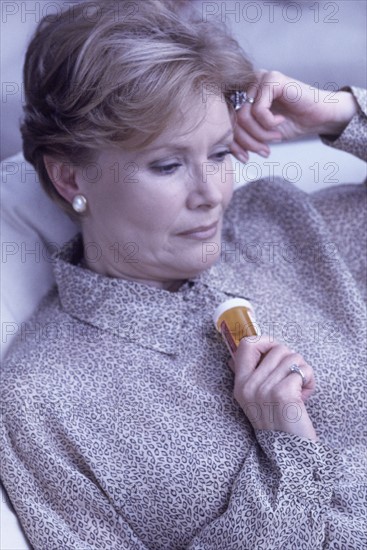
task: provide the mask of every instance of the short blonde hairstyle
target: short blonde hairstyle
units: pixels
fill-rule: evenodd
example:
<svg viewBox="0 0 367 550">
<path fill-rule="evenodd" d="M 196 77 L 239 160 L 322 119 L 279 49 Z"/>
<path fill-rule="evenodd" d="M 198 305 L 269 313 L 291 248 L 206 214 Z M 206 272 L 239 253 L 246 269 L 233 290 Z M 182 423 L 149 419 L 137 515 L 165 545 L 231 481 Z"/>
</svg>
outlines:
<svg viewBox="0 0 367 550">
<path fill-rule="evenodd" d="M 113 0 L 75 4 L 61 14 L 47 16 L 40 22 L 27 50 L 24 68 L 25 101 L 22 131 L 24 157 L 35 167 L 44 190 L 68 212 L 72 213 L 71 207 L 57 192 L 48 175 L 43 158 L 45 154 L 75 166 L 82 166 L 91 162 L 102 148 L 117 147 L 128 149 L 141 149 L 156 138 L 179 111 L 196 101 L 205 101 L 209 93 L 221 94 L 229 104 L 229 95 L 238 89 L 245 89 L 253 78 L 252 66 L 239 46 L 222 24 L 200 20 L 200 15 L 193 10 L 178 10 L 173 0 Z"/>
</svg>

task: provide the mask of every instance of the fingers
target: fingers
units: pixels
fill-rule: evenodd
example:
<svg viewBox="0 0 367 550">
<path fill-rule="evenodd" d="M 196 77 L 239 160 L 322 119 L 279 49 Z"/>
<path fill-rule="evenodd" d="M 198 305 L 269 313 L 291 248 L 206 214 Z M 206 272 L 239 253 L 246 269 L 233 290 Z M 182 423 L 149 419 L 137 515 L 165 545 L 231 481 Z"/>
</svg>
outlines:
<svg viewBox="0 0 367 550">
<path fill-rule="evenodd" d="M 257 89 L 255 99 L 251 113 L 256 120 L 258 124 L 268 131 L 274 131 L 276 128 L 284 119 L 283 115 L 276 114 L 271 110 L 273 103 L 283 94 L 282 80 L 284 80 L 284 76 L 276 72 L 270 72 L 266 73 L 262 73 Z"/>
<path fill-rule="evenodd" d="M 256 371 L 257 378 L 250 381 L 256 385 L 256 391 L 261 396 L 267 396 L 271 395 L 276 396 L 280 394 L 284 396 L 290 396 L 305 401 L 312 393 L 315 387 L 315 379 L 312 367 L 306 363 L 300 354 L 296 353 L 290 353 L 284 355 L 282 359 L 272 368 L 268 375 L 261 363 Z M 290 371 L 290 366 L 294 364 L 298 365 L 307 380 L 303 386 L 303 378 L 299 373 Z"/>
<path fill-rule="evenodd" d="M 269 335 L 262 335 L 255 340 L 251 337 L 245 338 L 242 339 L 235 354 L 234 359 L 237 374 L 237 368 L 240 364 L 243 375 L 248 377 L 252 375 L 263 355 L 279 344 L 275 341 L 270 341 Z"/>
<path fill-rule="evenodd" d="M 274 341 L 270 343 L 268 335 L 263 335 L 257 342 L 251 341 L 251 337 L 242 339 L 232 362 L 232 367 L 236 375 L 235 386 L 246 387 L 246 393 L 256 395 L 259 391 L 263 395 L 272 393 L 288 376 L 292 379 L 286 381 L 286 385 L 294 396 L 300 396 L 304 402 L 313 392 L 315 387 L 315 379 L 312 367 L 308 365 L 300 354 L 289 349 L 285 344 Z M 292 374 L 289 367 L 294 364 L 298 365 L 302 370 L 307 381 L 303 386 L 303 381 L 302 377 L 298 372 Z"/>
<path fill-rule="evenodd" d="M 234 130 L 235 136 L 235 141 L 234 145 L 237 145 L 239 150 L 241 149 L 246 152 L 251 151 L 265 157 L 269 156 L 270 149 L 267 143 L 281 138 L 280 132 L 269 131 L 260 125 L 254 117 L 250 110 L 254 106 L 245 104 L 239 112 L 238 117 L 237 124 Z"/>
<path fill-rule="evenodd" d="M 237 124 L 235 128 L 235 139 L 232 149 L 232 153 L 241 160 L 241 154 L 243 159 L 248 158 L 248 151 L 254 152 L 266 158 L 271 153 L 267 143 L 282 140 L 282 133 L 276 127 L 284 121 L 284 117 L 271 111 L 273 103 L 279 92 L 275 80 L 277 73 L 261 71 L 257 74 L 258 82 L 252 84 L 248 87 L 247 92 L 248 97 L 254 99 L 253 103 L 246 102 L 237 113 Z"/>
<path fill-rule="evenodd" d="M 275 430 L 288 432 L 317 441 L 317 436 L 311 420 L 303 403 L 315 388 L 315 380 L 312 367 L 306 362 L 300 354 L 288 348 L 285 344 L 274 341 L 270 342 L 269 336 L 263 335 L 256 342 L 251 338 L 242 339 L 235 354 L 229 363 L 235 374 L 234 389 L 234 397 L 241 407 L 255 429 Z M 290 367 L 295 363 L 302 371 L 303 376 L 296 372 L 291 372 Z M 292 410 L 297 416 L 292 416 Z M 304 385 L 304 376 L 306 380 Z"/>
<path fill-rule="evenodd" d="M 266 158 L 270 153 L 270 149 L 267 143 L 281 140 L 281 133 L 271 128 L 267 128 L 258 121 L 255 114 L 255 104 L 245 104 L 238 112 L 237 119 L 237 123 L 234 129 L 235 139 L 232 149 L 232 153 L 236 155 L 250 151 L 254 152 Z M 278 124 L 278 118 L 276 118 L 276 124 Z"/>
</svg>

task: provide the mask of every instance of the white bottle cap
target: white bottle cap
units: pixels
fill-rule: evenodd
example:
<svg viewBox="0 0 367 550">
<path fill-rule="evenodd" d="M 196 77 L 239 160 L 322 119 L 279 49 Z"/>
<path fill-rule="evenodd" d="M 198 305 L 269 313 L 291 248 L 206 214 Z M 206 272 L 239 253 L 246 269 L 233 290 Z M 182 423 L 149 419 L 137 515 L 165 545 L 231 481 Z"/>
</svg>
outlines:
<svg viewBox="0 0 367 550">
<path fill-rule="evenodd" d="M 254 315 L 254 310 L 252 304 L 248 300 L 240 298 L 233 298 L 225 301 L 218 306 L 215 310 L 213 314 L 213 321 L 216 327 L 217 326 L 217 322 L 221 315 L 226 311 L 233 308 L 238 307 L 245 307 L 251 311 Z"/>
</svg>

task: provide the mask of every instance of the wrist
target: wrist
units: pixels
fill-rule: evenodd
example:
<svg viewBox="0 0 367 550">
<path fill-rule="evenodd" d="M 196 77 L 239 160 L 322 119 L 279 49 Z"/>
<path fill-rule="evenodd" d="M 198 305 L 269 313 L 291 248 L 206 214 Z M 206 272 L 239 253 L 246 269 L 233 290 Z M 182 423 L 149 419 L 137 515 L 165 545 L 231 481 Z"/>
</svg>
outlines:
<svg viewBox="0 0 367 550">
<path fill-rule="evenodd" d="M 358 104 L 352 93 L 347 91 L 340 91 L 335 94 L 336 103 L 334 103 L 334 107 L 331 111 L 330 119 L 326 120 L 320 133 L 328 138 L 333 137 L 335 140 L 344 130 L 358 111 Z"/>
<path fill-rule="evenodd" d="M 314 441 L 318 440 L 316 432 L 304 404 L 302 400 L 294 399 L 288 402 L 265 402 L 262 408 L 258 402 L 255 408 L 256 413 L 254 417 L 250 417 L 254 412 L 254 408 L 249 406 L 243 408 L 251 423 L 255 431 L 272 431 L 288 433 Z"/>
</svg>

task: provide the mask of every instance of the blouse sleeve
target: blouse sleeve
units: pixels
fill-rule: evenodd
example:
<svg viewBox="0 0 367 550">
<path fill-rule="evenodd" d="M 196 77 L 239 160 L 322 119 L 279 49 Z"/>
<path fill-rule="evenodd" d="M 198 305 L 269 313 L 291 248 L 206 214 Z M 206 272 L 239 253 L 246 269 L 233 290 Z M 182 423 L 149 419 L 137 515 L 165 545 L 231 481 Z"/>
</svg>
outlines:
<svg viewBox="0 0 367 550">
<path fill-rule="evenodd" d="M 47 423 L 42 420 L 42 406 L 38 409 L 18 410 L 17 414 L 4 412 L 1 424 L 1 474 L 3 483 L 29 541 L 35 550 L 106 550 L 119 550 L 126 548 L 133 550 L 149 550 L 137 536 L 109 499 L 103 488 L 88 467 L 82 455 L 71 454 L 67 452 L 67 434 L 53 433 L 53 427 L 47 427 Z"/>
<path fill-rule="evenodd" d="M 320 136 L 324 143 L 333 147 L 350 153 L 364 160 L 367 160 L 367 90 L 356 87 L 344 87 L 342 90 L 351 92 L 357 101 L 359 107 L 357 112 L 343 132 L 336 139 L 329 136 Z"/>
<path fill-rule="evenodd" d="M 366 235 L 364 230 L 365 224 L 365 213 L 367 180 L 360 184 L 343 184 L 329 187 L 310 193 L 309 198 L 310 202 L 322 218 L 321 222 L 325 224 L 324 239 L 318 249 L 330 267 L 335 267 L 343 258 L 344 264 L 344 270 L 348 269 L 353 277 L 361 293 L 365 296 L 366 264 Z M 362 159 L 367 159 L 367 91 L 354 87 L 349 89 L 357 100 L 360 107 L 357 113 L 343 132 L 335 141 L 331 141 L 324 137 L 323 141 L 327 144 L 355 155 Z"/>
<path fill-rule="evenodd" d="M 233 486 L 229 503 L 223 514 L 203 528 L 191 542 L 185 545 L 186 550 L 225 550 L 279 548 L 321 550 L 325 531 L 326 512 L 330 506 L 334 483 L 337 477 L 339 455 L 324 445 L 282 432 L 258 431 L 257 439 L 244 461 L 240 472 Z M 72 458 L 65 448 L 66 434 L 54 433 L 55 427 L 49 429 L 38 420 L 32 421 L 32 415 L 22 419 L 18 416 L 16 420 L 6 416 L 2 426 L 2 471 L 3 481 L 30 542 L 35 549 L 95 550 L 110 549 L 148 550 L 151 546 L 142 541 L 115 507 L 83 458 L 74 452 Z M 176 547 L 171 550 L 184 550 Z"/>
<path fill-rule="evenodd" d="M 334 485 L 339 476 L 341 459 L 338 453 L 325 445 L 283 432 L 259 431 L 256 435 L 260 446 L 254 445 L 247 458 L 233 488 L 231 498 L 226 512 L 201 532 L 189 546 L 189 550 L 222 549 L 234 550 L 239 548 L 252 549 L 285 548 L 289 550 L 301 548 L 309 550 L 321 550 L 324 541 L 327 512 L 331 505 Z"/>
</svg>

